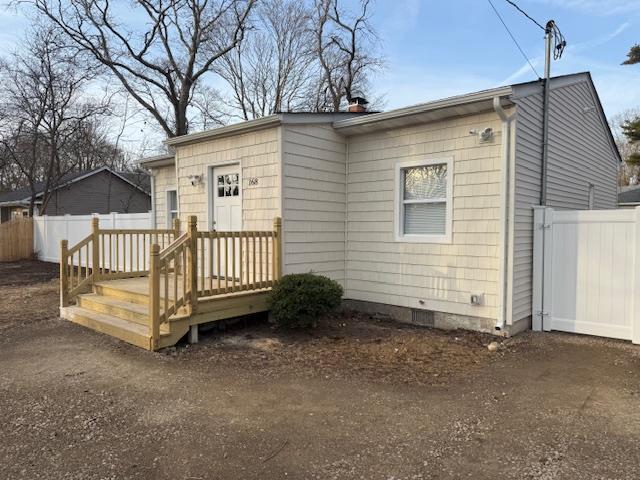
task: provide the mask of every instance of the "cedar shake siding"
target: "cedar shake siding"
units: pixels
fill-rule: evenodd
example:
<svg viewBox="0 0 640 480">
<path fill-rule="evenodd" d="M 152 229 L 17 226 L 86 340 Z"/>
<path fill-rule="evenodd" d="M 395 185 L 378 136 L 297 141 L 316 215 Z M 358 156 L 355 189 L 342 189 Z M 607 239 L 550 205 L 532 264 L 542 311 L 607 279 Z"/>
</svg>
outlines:
<svg viewBox="0 0 640 480">
<path fill-rule="evenodd" d="M 352 137 L 348 139 L 347 230 L 346 298 L 479 317 L 496 319 L 498 314 L 499 244 L 500 221 L 501 122 L 494 112 Z M 405 243 L 394 239 L 395 166 L 397 162 L 453 158 L 453 229 L 452 243 Z M 492 141 L 484 143 L 469 134 L 470 130 L 491 127 L 495 133 Z M 484 305 L 472 306 L 469 301 L 471 293 L 484 293 Z"/>
</svg>

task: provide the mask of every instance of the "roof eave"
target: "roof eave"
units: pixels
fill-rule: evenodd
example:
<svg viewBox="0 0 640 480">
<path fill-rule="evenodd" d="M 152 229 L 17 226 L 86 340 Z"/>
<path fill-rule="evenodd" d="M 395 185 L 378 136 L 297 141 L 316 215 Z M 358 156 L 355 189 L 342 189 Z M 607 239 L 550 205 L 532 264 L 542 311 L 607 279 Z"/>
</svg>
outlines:
<svg viewBox="0 0 640 480">
<path fill-rule="evenodd" d="M 139 165 L 146 168 L 152 168 L 156 167 L 169 166 L 175 164 L 175 153 L 168 154 L 158 155 L 141 159 L 136 162 Z"/>
<path fill-rule="evenodd" d="M 28 207 L 30 202 L 30 199 L 26 199 L 24 200 L 19 200 L 0 202 L 0 207 Z M 35 202 L 35 204 L 39 204 L 41 202 Z"/>
<path fill-rule="evenodd" d="M 419 122 L 418 117 L 423 114 L 473 104 L 484 102 L 491 101 L 496 97 L 509 97 L 512 93 L 511 85 L 490 90 L 452 97 L 412 106 L 351 119 L 341 120 L 333 123 L 334 129 L 348 133 L 350 131 L 361 130 L 364 128 L 374 130 L 385 127 L 385 125 L 399 119 L 415 117 L 418 124 Z M 442 118 L 453 117 L 457 115 L 452 111 L 451 115 L 446 115 Z"/>
<path fill-rule="evenodd" d="M 211 139 L 259 130 L 275 126 L 280 124 L 282 120 L 280 113 L 252 120 L 242 122 L 206 131 L 170 138 L 164 141 L 164 144 L 171 147 L 188 145 Z"/>
</svg>

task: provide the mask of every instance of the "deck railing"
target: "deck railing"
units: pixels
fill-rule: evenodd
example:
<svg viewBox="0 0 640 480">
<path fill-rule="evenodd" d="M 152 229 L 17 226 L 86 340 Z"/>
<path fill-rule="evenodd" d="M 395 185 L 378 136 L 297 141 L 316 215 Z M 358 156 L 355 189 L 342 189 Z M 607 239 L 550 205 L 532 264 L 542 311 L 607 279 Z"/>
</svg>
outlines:
<svg viewBox="0 0 640 480">
<path fill-rule="evenodd" d="M 68 306 L 71 299 L 89 288 L 94 278 L 94 272 L 93 265 L 98 264 L 93 261 L 94 255 L 97 251 L 95 247 L 94 236 L 92 233 L 71 248 L 68 248 L 68 240 L 61 240 L 60 275 L 60 304 L 62 308 Z"/>
<path fill-rule="evenodd" d="M 262 289 L 272 287 L 275 279 L 279 277 L 278 267 L 279 263 L 279 254 L 277 242 L 279 225 L 274 225 L 274 231 L 265 231 L 197 232 L 197 255 L 199 262 L 197 285 L 198 296 L 206 296 L 250 290 Z"/>
<path fill-rule="evenodd" d="M 180 235 L 180 225 L 179 220 L 175 218 L 172 229 L 97 229 L 96 237 L 99 242 L 99 256 L 97 260 L 99 267 L 100 277 L 104 279 L 129 278 L 137 276 L 145 276 L 149 274 L 149 253 L 152 245 L 157 244 L 162 249 L 171 245 Z"/>
<path fill-rule="evenodd" d="M 188 315 L 196 312 L 199 299 L 217 295 L 270 289 L 281 276 L 281 258 L 282 226 L 280 217 L 275 219 L 273 231 L 198 232 L 196 216 L 190 216 L 187 231 L 180 235 L 180 221 L 174 220 L 173 229 L 100 229 L 98 219 L 92 219 L 92 233 L 70 249 L 66 240 L 61 241 L 60 281 L 61 287 L 61 306 L 66 307 L 75 296 L 89 290 L 92 284 L 100 280 L 149 276 L 149 301 L 150 333 L 156 347 L 160 336 L 160 326 L 174 316 L 182 313 Z"/>
<path fill-rule="evenodd" d="M 102 279 L 128 278 L 148 275 L 151 246 L 157 244 L 163 248 L 171 244 L 180 234 L 180 223 L 176 218 L 173 224 L 174 229 L 100 229 L 98 218 L 92 218 L 91 234 L 69 249 L 67 240 L 61 240 L 60 273 L 61 293 L 61 306 L 68 306 L 76 295 L 90 289 L 91 284 Z"/>
</svg>

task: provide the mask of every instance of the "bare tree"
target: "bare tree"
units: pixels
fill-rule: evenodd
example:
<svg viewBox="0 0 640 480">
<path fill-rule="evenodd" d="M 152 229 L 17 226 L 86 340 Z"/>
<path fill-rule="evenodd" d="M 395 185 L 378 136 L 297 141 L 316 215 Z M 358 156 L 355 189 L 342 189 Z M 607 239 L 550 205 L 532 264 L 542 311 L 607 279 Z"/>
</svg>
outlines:
<svg viewBox="0 0 640 480">
<path fill-rule="evenodd" d="M 310 19 L 310 12 L 304 2 L 293 0 L 264 0 L 259 4 L 252 18 L 251 28 L 237 48 L 227 54 L 214 70 L 227 81 L 232 91 L 231 105 L 239 112 L 239 116 L 245 120 L 256 118 L 282 111 L 295 111 L 306 105 L 307 86 L 317 70 L 314 65 Z"/>
<path fill-rule="evenodd" d="M 628 185 L 631 179 L 640 175 L 640 166 L 634 161 L 629 161 L 633 154 L 638 154 L 638 145 L 631 142 L 623 130 L 623 126 L 640 118 L 640 108 L 632 108 L 618 114 L 613 117 L 608 121 L 617 146 L 623 160 L 619 168 L 618 183 L 623 186 Z"/>
<path fill-rule="evenodd" d="M 382 67 L 382 60 L 375 54 L 376 34 L 369 22 L 369 14 L 370 0 L 361 0 L 359 12 L 350 14 L 340 7 L 339 0 L 315 0 L 314 32 L 316 53 L 322 73 L 319 81 L 315 86 L 316 110 L 340 111 L 343 102 L 367 90 L 370 75 Z"/>
<path fill-rule="evenodd" d="M 74 53 L 60 44 L 58 35 L 51 29 L 39 27 L 34 29 L 24 43 L 24 49 L 13 54 L 10 61 L 5 63 L 0 87 L 3 101 L 2 132 L 0 139 L 4 154 L 17 168 L 31 190 L 30 214 L 33 214 L 38 182 L 44 182 L 42 203 L 45 210 L 52 191 L 62 177 L 77 166 L 62 154 L 85 123 L 90 119 L 105 112 L 107 108 L 104 103 L 88 102 L 83 99 L 85 88 L 94 75 L 91 71 L 80 66 Z"/>
<path fill-rule="evenodd" d="M 213 67 L 218 60 L 235 48 L 244 36 L 247 18 L 256 0 L 136 0 L 128 3 L 134 10 L 131 15 L 144 15 L 144 31 L 126 26 L 121 20 L 123 12 L 115 12 L 109 0 L 27 0 L 41 13 L 50 19 L 78 49 L 96 60 L 119 81 L 130 95 L 157 121 L 168 137 L 187 134 L 189 128 L 188 111 L 194 88 Z"/>
<path fill-rule="evenodd" d="M 191 103 L 193 109 L 195 113 L 192 123 L 201 129 L 205 130 L 226 125 L 230 116 L 227 105 L 223 102 L 221 93 L 215 89 L 207 85 L 201 84 L 194 87 Z"/>
</svg>

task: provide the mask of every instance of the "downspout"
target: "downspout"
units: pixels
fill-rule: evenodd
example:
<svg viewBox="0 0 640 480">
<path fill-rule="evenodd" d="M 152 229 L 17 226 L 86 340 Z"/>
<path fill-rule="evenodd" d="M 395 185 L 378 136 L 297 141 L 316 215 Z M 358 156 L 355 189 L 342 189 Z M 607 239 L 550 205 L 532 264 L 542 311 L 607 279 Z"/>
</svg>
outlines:
<svg viewBox="0 0 640 480">
<path fill-rule="evenodd" d="M 501 197 L 502 199 L 500 211 L 502 237 L 500 241 L 502 248 L 500 266 L 500 284 L 501 308 L 495 326 L 495 330 L 500 331 L 504 330 L 507 314 L 508 277 L 509 231 L 509 204 L 511 157 L 511 127 L 514 114 L 507 114 L 501 104 L 501 97 L 497 96 L 493 98 L 493 106 L 495 111 L 502 121 L 502 160 Z"/>
<path fill-rule="evenodd" d="M 150 172 L 151 199 L 151 221 L 154 229 L 157 228 L 156 215 L 156 197 L 155 174 L 156 172 L 152 169 Z"/>
<path fill-rule="evenodd" d="M 345 210 L 344 233 L 344 290 L 346 296 L 347 290 L 348 268 L 348 248 L 349 220 L 348 216 L 349 212 L 349 202 L 348 197 L 349 191 L 348 187 L 349 183 L 349 139 L 345 137 L 346 150 L 345 155 Z"/>
</svg>

